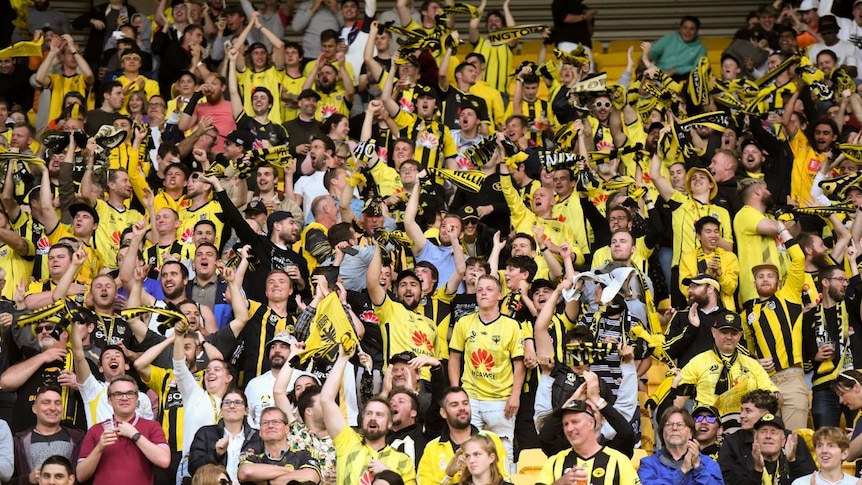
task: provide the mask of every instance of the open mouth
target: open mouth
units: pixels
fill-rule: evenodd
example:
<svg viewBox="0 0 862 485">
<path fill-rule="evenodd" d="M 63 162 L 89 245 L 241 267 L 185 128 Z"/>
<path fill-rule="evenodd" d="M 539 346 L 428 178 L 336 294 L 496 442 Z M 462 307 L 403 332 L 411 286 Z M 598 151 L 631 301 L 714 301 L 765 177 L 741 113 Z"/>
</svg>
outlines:
<svg viewBox="0 0 862 485">
<path fill-rule="evenodd" d="M 115 370 L 119 369 L 120 366 L 118 362 L 112 362 L 108 365 L 110 369 Z"/>
</svg>

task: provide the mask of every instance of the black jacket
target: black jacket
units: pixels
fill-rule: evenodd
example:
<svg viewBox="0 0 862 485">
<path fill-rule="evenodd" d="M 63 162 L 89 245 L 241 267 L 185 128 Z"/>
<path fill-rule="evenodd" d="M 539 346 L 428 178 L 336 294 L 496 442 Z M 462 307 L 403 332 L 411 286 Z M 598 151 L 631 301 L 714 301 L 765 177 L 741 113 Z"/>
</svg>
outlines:
<svg viewBox="0 0 862 485">
<path fill-rule="evenodd" d="M 227 453 L 219 457 L 216 453 L 215 448 L 217 441 L 224 437 L 225 427 L 222 419 L 218 424 L 201 427 L 196 433 L 190 449 L 188 462 L 189 474 L 193 476 L 200 467 L 207 464 L 215 464 L 226 466 L 227 462 Z M 253 455 L 263 451 L 263 443 L 257 431 L 250 427 L 247 422 L 243 422 L 245 439 L 241 448 L 242 452 L 253 450 Z"/>
<path fill-rule="evenodd" d="M 754 462 L 752 456 L 752 447 L 754 439 L 752 430 L 740 430 L 726 437 L 720 450 L 718 460 L 725 483 L 737 485 L 760 485 L 762 481 L 762 475 L 754 471 Z M 801 476 L 807 475 L 817 470 L 810 452 L 803 438 L 797 436 L 796 460 L 789 463 L 789 473 L 792 480 Z"/>
</svg>

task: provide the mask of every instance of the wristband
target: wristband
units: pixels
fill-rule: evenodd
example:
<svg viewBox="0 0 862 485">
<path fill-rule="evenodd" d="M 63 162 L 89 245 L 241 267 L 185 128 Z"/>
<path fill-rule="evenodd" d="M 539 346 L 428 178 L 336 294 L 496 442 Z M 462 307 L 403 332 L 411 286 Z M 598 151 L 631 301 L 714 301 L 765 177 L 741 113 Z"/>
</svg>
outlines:
<svg viewBox="0 0 862 485">
<path fill-rule="evenodd" d="M 192 116 L 194 112 L 196 106 L 199 101 L 203 98 L 203 94 L 200 92 L 195 92 L 190 99 L 184 108 L 182 113 Z"/>
</svg>

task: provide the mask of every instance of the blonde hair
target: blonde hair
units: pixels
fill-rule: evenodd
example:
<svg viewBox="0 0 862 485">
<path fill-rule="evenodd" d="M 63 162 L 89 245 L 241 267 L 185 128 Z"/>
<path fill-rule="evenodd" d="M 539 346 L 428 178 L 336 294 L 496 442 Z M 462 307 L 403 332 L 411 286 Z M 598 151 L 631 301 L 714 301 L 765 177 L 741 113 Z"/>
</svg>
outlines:
<svg viewBox="0 0 862 485">
<path fill-rule="evenodd" d="M 229 476 L 224 466 L 212 464 L 207 464 L 200 467 L 196 472 L 192 478 L 191 485 L 219 485 L 219 479 L 221 475 Z"/>
<path fill-rule="evenodd" d="M 465 450 L 468 444 L 473 443 L 479 444 L 483 451 L 490 455 L 494 455 L 495 459 L 490 468 L 491 484 L 498 485 L 503 483 L 503 478 L 499 470 L 499 463 L 500 457 L 497 452 L 496 446 L 493 440 L 485 434 L 480 433 L 472 437 L 461 445 L 461 449 Z M 465 461 L 461 471 L 459 485 L 471 485 L 473 480 Z"/>
</svg>

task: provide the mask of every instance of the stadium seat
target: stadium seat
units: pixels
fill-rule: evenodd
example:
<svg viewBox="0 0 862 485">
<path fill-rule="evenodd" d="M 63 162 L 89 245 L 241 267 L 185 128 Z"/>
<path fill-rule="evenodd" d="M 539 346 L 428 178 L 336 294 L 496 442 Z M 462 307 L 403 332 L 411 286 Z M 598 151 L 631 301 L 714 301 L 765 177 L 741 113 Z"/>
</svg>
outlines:
<svg viewBox="0 0 862 485">
<path fill-rule="evenodd" d="M 718 50 L 722 51 L 726 49 L 730 44 L 732 40 L 731 38 L 721 37 L 716 38 L 701 38 L 701 42 L 706 46 L 708 50 Z"/>
<path fill-rule="evenodd" d="M 639 464 L 642 459 L 647 457 L 652 454 L 646 450 L 640 448 L 636 448 L 632 457 L 631 461 L 633 465 L 636 470 L 639 468 Z"/>
<path fill-rule="evenodd" d="M 536 474 L 531 474 L 518 473 L 511 475 L 512 483 L 515 485 L 535 485 L 536 481 Z"/>
<path fill-rule="evenodd" d="M 613 40 L 609 41 L 607 53 L 621 53 L 625 54 L 630 46 L 634 46 L 637 50 L 643 41 L 642 39 L 624 39 L 622 40 Z"/>
<path fill-rule="evenodd" d="M 547 457 L 541 449 L 536 448 L 532 449 L 526 449 L 521 451 L 516 468 L 518 474 L 531 472 L 538 473 L 544 465 L 547 460 Z"/>
</svg>

